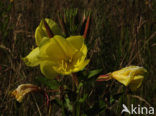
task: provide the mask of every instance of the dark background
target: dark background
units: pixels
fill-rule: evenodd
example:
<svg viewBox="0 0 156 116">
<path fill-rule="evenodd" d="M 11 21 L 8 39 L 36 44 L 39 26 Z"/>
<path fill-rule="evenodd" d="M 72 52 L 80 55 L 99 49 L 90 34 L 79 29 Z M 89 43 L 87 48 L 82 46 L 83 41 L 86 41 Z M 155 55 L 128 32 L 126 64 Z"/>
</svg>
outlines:
<svg viewBox="0 0 156 116">
<path fill-rule="evenodd" d="M 62 12 L 64 9 L 77 8 L 81 18 L 84 10 L 87 10 L 91 11 L 91 21 L 88 34 L 86 40 L 89 49 L 88 56 L 91 60 L 88 69 L 96 69 L 103 68 L 103 74 L 116 70 L 129 65 L 136 65 L 145 67 L 148 71 L 148 73 L 143 82 L 142 86 L 137 90 L 139 91 L 133 93 L 134 96 L 123 98 L 116 103 L 110 111 L 114 112 L 119 115 L 122 108 L 121 103 L 133 104 L 131 103 L 140 104 L 146 106 L 150 105 L 156 107 L 156 79 L 155 75 L 156 69 L 156 0 L 14 0 L 12 3 L 8 0 L 1 0 L 0 3 L 0 116 L 7 116 L 17 115 L 22 116 L 31 116 L 46 115 L 46 109 L 42 100 L 42 96 L 34 94 L 33 93 L 27 96 L 22 104 L 18 104 L 13 97 L 10 96 L 10 92 L 20 84 L 25 83 L 35 83 L 35 79 L 36 75 L 41 75 L 38 67 L 34 68 L 27 67 L 22 61 L 21 58 L 27 55 L 35 45 L 34 33 L 36 28 L 40 22 L 42 18 L 48 17 L 51 18 L 57 22 L 58 12 Z M 60 115 L 56 113 L 57 108 L 53 105 L 52 111 L 56 115 Z"/>
</svg>

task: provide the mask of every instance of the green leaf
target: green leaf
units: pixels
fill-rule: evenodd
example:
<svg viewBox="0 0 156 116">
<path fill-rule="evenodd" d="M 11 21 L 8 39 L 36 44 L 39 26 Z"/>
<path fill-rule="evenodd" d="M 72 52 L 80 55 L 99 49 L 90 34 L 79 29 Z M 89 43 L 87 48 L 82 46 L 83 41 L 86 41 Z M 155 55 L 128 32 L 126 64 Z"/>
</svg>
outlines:
<svg viewBox="0 0 156 116">
<path fill-rule="evenodd" d="M 60 85 L 59 84 L 56 80 L 51 80 L 44 77 L 37 77 L 36 80 L 40 83 L 45 85 L 50 89 L 58 89 Z"/>
<path fill-rule="evenodd" d="M 99 100 L 99 105 L 100 109 L 104 109 L 102 108 L 106 107 L 106 104 L 104 100 Z"/>
<path fill-rule="evenodd" d="M 67 109 L 68 107 L 69 111 L 72 111 L 73 110 L 73 106 L 72 106 L 69 98 L 67 97 L 65 98 Z"/>
<path fill-rule="evenodd" d="M 98 74 L 103 70 L 101 69 L 95 69 L 97 70 L 93 70 L 89 72 L 88 77 L 89 78 L 90 78 Z"/>
<path fill-rule="evenodd" d="M 82 103 L 87 99 L 88 95 L 89 94 L 84 94 L 84 96 L 78 100 L 80 101 L 78 102 Z"/>
<path fill-rule="evenodd" d="M 79 93 L 80 89 L 83 85 L 83 84 L 84 83 L 80 82 L 77 89 L 76 93 Z"/>
<path fill-rule="evenodd" d="M 110 104 L 114 103 L 115 101 L 115 100 L 111 95 L 110 100 Z"/>
</svg>

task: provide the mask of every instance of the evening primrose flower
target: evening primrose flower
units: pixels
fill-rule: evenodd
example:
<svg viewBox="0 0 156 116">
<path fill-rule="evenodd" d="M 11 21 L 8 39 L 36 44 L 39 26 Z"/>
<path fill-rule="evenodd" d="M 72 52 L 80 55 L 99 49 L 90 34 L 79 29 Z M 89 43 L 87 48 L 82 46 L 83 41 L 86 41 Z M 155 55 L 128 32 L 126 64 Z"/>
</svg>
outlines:
<svg viewBox="0 0 156 116">
<path fill-rule="evenodd" d="M 57 35 L 53 36 L 55 37 L 48 39 L 47 37 L 46 40 L 40 46 L 34 49 L 23 59 L 26 64 L 27 65 L 32 67 L 40 65 L 40 67 L 42 74 L 46 76 L 48 78 L 52 78 L 56 77 L 57 74 L 68 75 L 72 73 L 77 72 L 83 69 L 89 62 L 89 60 L 85 60 L 86 58 L 87 52 L 87 48 L 84 42 L 84 40 L 83 36 L 71 36 L 67 38 L 66 39 L 61 36 Z"/>
<path fill-rule="evenodd" d="M 100 75 L 97 79 L 96 81 L 107 81 L 111 79 L 114 79 L 126 86 L 129 86 L 132 91 L 134 91 L 141 86 L 142 82 L 144 78 L 143 74 L 144 75 L 145 72 L 146 74 L 147 70 L 142 67 L 136 66 L 129 66 L 124 68 L 123 68 L 119 70 L 115 71 L 114 72 L 103 75 Z"/>
<path fill-rule="evenodd" d="M 40 88 L 38 86 L 31 84 L 22 84 L 18 86 L 12 93 L 12 94 L 16 99 L 18 102 L 22 102 L 23 99 L 25 95 L 31 92 L 36 91 L 40 91 Z"/>
<path fill-rule="evenodd" d="M 79 35 L 77 36 L 71 36 L 67 38 L 64 38 L 63 35 L 58 26 L 53 20 L 45 18 L 47 19 L 43 20 L 42 20 L 40 24 L 37 28 L 35 32 L 35 37 L 36 43 L 38 47 L 37 47 L 34 49 L 25 57 L 23 59 L 26 65 L 32 67 L 40 65 L 40 69 L 43 75 L 44 75 L 48 78 L 52 78 L 51 79 L 55 77 L 59 74 L 65 75 L 69 75 L 72 73 L 77 72 L 83 69 L 89 62 L 89 60 L 86 60 L 87 50 L 87 48 L 84 42 L 84 37 Z M 55 35 L 52 37 L 51 37 L 51 33 Z M 46 26 L 45 24 L 46 21 Z M 48 28 L 47 26 L 48 24 Z"/>
<path fill-rule="evenodd" d="M 144 78 L 143 74 L 147 72 L 147 70 L 142 67 L 136 66 L 130 66 L 126 67 L 117 71 L 113 71 L 115 72 L 111 73 L 111 77 L 115 79 L 126 86 L 129 86 L 132 91 L 134 91 L 141 86 L 142 82 Z"/>
</svg>

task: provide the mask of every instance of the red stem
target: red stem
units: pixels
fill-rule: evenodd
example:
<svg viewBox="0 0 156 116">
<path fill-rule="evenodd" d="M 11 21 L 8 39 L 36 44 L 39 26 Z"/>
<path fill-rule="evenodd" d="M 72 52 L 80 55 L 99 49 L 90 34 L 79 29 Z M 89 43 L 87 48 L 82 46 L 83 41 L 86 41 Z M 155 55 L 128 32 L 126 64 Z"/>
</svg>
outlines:
<svg viewBox="0 0 156 116">
<path fill-rule="evenodd" d="M 88 16 L 87 21 L 86 23 L 84 32 L 83 37 L 86 38 L 89 26 L 90 20 L 90 16 Z"/>
<path fill-rule="evenodd" d="M 75 84 L 77 88 L 78 87 L 78 83 L 79 85 L 78 80 L 76 74 L 73 73 L 72 76 L 72 80 Z"/>
</svg>

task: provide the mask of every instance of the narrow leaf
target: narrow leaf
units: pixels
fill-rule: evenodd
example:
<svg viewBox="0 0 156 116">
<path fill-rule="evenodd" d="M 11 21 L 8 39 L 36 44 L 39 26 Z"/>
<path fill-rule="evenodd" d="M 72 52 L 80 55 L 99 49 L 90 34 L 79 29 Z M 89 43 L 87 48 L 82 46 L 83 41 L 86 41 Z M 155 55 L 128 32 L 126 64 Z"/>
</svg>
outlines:
<svg viewBox="0 0 156 116">
<path fill-rule="evenodd" d="M 93 70 L 89 72 L 88 78 L 90 78 L 98 74 L 103 70 L 101 69 L 95 69 L 97 70 Z"/>
</svg>

